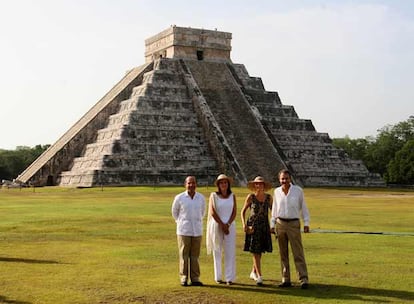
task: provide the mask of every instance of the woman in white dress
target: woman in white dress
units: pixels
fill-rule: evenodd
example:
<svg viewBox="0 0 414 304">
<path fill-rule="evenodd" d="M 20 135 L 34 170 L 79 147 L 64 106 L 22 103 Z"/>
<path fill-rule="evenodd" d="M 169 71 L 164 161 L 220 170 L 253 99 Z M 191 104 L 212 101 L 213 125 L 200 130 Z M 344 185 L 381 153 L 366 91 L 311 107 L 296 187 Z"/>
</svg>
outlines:
<svg viewBox="0 0 414 304">
<path fill-rule="evenodd" d="M 230 286 L 234 281 L 236 277 L 236 234 L 235 219 L 237 211 L 236 198 L 231 189 L 232 178 L 220 173 L 215 182 L 217 188 L 217 192 L 212 192 L 209 199 L 209 214 L 207 224 L 207 235 L 206 239 L 207 245 L 207 254 L 213 252 L 214 268 L 214 278 L 217 283 L 225 283 Z M 224 282 L 222 279 L 222 255 L 224 255 Z"/>
</svg>

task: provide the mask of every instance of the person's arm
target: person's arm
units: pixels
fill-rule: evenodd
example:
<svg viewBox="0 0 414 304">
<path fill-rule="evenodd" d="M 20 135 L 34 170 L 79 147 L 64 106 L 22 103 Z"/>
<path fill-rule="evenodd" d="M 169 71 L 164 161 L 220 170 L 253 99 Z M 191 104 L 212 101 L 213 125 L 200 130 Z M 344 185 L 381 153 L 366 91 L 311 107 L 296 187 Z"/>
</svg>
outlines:
<svg viewBox="0 0 414 304">
<path fill-rule="evenodd" d="M 204 218 L 206 214 L 206 205 L 205 198 L 204 196 L 200 194 L 201 195 L 202 203 L 202 211 L 201 209 L 202 218 Z"/>
<path fill-rule="evenodd" d="M 269 204 L 269 208 L 271 212 L 270 213 L 270 217 L 268 214 L 268 222 L 269 220 L 269 216 L 270 218 L 271 229 L 270 232 L 273 233 L 274 233 L 274 225 L 272 230 L 272 204 Z M 269 201 L 273 201 L 272 197 L 269 193 Z"/>
<path fill-rule="evenodd" d="M 179 217 L 179 213 L 180 209 L 178 196 L 177 195 L 174 199 L 172 206 L 172 215 L 175 220 L 176 221 L 177 221 Z"/>
<path fill-rule="evenodd" d="M 302 190 L 301 201 L 301 213 L 304 224 L 304 233 L 309 233 L 310 231 L 309 222 L 310 224 L 310 215 L 309 211 L 307 207 L 306 201 L 305 201 L 303 192 Z"/>
<path fill-rule="evenodd" d="M 247 227 L 245 219 L 245 214 L 248 208 L 250 207 L 251 203 L 251 196 L 250 194 L 246 197 L 244 205 L 241 211 L 241 219 L 244 233 L 245 232 L 247 232 Z"/>
<path fill-rule="evenodd" d="M 276 188 L 274 191 L 273 202 L 271 210 L 271 217 L 270 221 L 271 233 L 275 233 L 275 228 L 277 216 L 277 201 L 276 196 L 277 198 L 276 190 Z"/>
<path fill-rule="evenodd" d="M 209 211 L 214 220 L 219 224 L 221 230 L 226 234 L 230 233 L 229 232 L 227 223 L 224 223 L 216 211 L 215 206 L 215 202 L 214 200 L 216 195 L 216 197 L 218 196 L 214 193 L 211 193 L 209 200 Z"/>
<path fill-rule="evenodd" d="M 209 212 L 216 222 L 221 226 L 224 224 L 221 219 L 219 215 L 218 215 L 216 211 L 215 206 L 214 196 L 216 195 L 215 193 L 211 193 L 209 200 Z"/>
<path fill-rule="evenodd" d="M 233 193 L 233 208 L 232 213 L 229 220 L 227 224 L 230 226 L 231 224 L 235 219 L 237 212 L 237 208 L 236 197 Z"/>
</svg>

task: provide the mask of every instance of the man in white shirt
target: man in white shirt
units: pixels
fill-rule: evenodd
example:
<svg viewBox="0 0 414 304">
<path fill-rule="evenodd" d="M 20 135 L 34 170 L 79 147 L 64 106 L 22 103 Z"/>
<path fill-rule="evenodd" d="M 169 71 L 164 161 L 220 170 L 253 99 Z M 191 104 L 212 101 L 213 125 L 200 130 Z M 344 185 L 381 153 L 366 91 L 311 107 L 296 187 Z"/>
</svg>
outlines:
<svg viewBox="0 0 414 304">
<path fill-rule="evenodd" d="M 275 189 L 273 199 L 271 228 L 273 233 L 276 225 L 276 230 L 280 255 L 282 271 L 282 282 L 278 287 L 288 287 L 292 286 L 290 275 L 288 244 L 290 242 L 296 268 L 302 289 L 308 289 L 308 276 L 306 263 L 302 243 L 300 227 L 300 217 L 304 221 L 304 233 L 309 233 L 309 227 L 310 215 L 305 201 L 303 192 L 301 188 L 291 183 L 291 177 L 289 171 L 284 169 L 279 172 L 278 176 L 281 186 Z"/>
<path fill-rule="evenodd" d="M 205 215 L 205 200 L 204 196 L 196 191 L 196 178 L 193 176 L 187 176 L 184 184 L 186 189 L 187 190 L 175 196 L 172 206 L 172 215 L 177 223 L 177 227 L 176 231 L 179 251 L 179 267 L 180 281 L 182 286 L 188 286 L 188 277 L 190 277 L 192 287 L 193 286 L 203 286 L 202 282 L 199 280 L 200 274 L 199 259 L 203 229 L 203 218 Z"/>
</svg>

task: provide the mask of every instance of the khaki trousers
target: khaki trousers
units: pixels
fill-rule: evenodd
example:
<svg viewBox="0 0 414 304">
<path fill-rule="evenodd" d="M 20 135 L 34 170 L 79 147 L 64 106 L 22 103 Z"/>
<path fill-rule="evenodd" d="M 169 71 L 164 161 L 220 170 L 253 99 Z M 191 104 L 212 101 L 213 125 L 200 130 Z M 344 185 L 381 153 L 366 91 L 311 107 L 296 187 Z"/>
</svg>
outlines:
<svg viewBox="0 0 414 304">
<path fill-rule="evenodd" d="M 290 243 L 291 248 L 298 277 L 301 283 L 308 283 L 308 276 L 306 263 L 302 243 L 300 225 L 300 220 L 290 221 L 284 221 L 277 219 L 276 226 L 281 263 L 282 277 L 282 282 L 291 282 L 289 260 L 288 243 Z"/>
<path fill-rule="evenodd" d="M 188 276 L 190 277 L 191 282 L 198 282 L 200 275 L 199 259 L 201 244 L 202 236 L 197 237 L 177 235 L 178 246 L 179 254 L 179 270 L 180 278 L 181 282 L 187 282 Z"/>
</svg>

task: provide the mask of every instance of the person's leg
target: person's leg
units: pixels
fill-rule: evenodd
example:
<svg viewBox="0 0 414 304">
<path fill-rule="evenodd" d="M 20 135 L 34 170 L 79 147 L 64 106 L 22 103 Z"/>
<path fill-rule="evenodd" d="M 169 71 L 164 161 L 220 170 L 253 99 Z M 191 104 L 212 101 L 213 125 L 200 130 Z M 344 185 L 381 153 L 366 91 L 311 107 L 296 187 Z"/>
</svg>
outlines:
<svg viewBox="0 0 414 304">
<path fill-rule="evenodd" d="M 220 244 L 216 244 L 217 246 L 217 248 L 213 250 L 213 256 L 214 274 L 214 278 L 216 282 L 220 282 L 222 279 L 222 253 L 223 245 L 221 242 Z"/>
<path fill-rule="evenodd" d="M 253 253 L 253 261 L 254 267 L 256 271 L 256 273 L 258 277 L 262 275 L 261 272 L 261 254 Z"/>
<path fill-rule="evenodd" d="M 186 236 L 177 235 L 177 239 L 179 252 L 179 270 L 180 280 L 181 284 L 185 284 L 187 283 L 188 275 L 188 262 L 190 254 L 190 249 L 191 241 L 190 237 Z"/>
<path fill-rule="evenodd" d="M 257 278 L 256 283 L 257 285 L 261 285 L 263 282 L 261 268 L 261 254 L 255 253 L 253 253 L 253 261 L 254 267 L 256 270 Z"/>
<path fill-rule="evenodd" d="M 199 262 L 199 258 L 201 246 L 202 237 L 200 236 L 198 237 L 191 237 L 190 261 L 190 278 L 192 282 L 199 282 L 200 272 Z"/>
<path fill-rule="evenodd" d="M 278 220 L 276 226 L 278 238 L 279 251 L 280 257 L 281 267 L 282 279 L 282 283 L 286 282 L 289 283 L 291 282 L 290 273 L 289 259 L 288 244 L 289 240 L 287 232 L 287 223 Z"/>
<path fill-rule="evenodd" d="M 308 283 L 308 276 L 307 267 L 305 259 L 301 236 L 300 223 L 301 222 L 297 221 L 289 223 L 289 238 L 291 245 L 292 252 L 297 273 L 299 279 L 301 283 Z"/>
<path fill-rule="evenodd" d="M 225 278 L 226 282 L 233 282 L 236 278 L 236 232 L 235 225 L 231 225 L 229 230 L 229 234 L 224 236 L 224 253 L 225 259 L 224 257 L 225 267 Z"/>
</svg>

